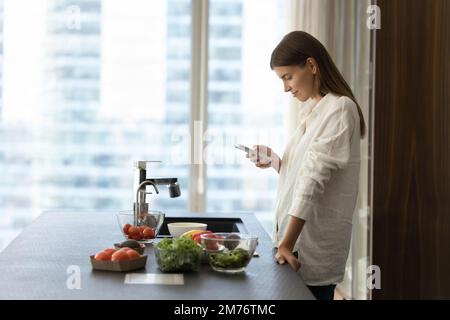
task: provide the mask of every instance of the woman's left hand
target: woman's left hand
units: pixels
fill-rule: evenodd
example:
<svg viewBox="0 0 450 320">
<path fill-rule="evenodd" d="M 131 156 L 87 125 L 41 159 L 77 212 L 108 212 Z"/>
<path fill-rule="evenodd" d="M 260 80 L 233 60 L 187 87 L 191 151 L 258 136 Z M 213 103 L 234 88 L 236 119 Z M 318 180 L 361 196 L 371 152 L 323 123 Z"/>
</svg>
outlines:
<svg viewBox="0 0 450 320">
<path fill-rule="evenodd" d="M 277 252 L 275 256 L 276 259 L 279 264 L 283 264 L 287 262 L 292 268 L 293 270 L 297 272 L 301 266 L 300 262 L 298 260 L 292 252 L 287 248 L 283 246 L 279 246 Z"/>
</svg>

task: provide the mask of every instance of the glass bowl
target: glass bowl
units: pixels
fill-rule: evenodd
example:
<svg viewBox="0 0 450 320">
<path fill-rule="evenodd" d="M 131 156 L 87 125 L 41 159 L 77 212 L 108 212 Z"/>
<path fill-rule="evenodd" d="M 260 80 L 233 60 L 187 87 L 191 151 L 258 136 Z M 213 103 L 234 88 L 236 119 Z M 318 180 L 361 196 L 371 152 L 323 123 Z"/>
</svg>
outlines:
<svg viewBox="0 0 450 320">
<path fill-rule="evenodd" d="M 163 212 L 159 211 L 149 210 L 148 214 L 142 215 L 138 220 L 136 225 L 134 225 L 134 215 L 132 209 L 127 211 L 120 211 L 117 215 L 118 224 L 121 231 L 125 239 L 133 239 L 145 244 L 152 243 L 159 233 L 161 227 L 164 221 L 165 215 Z M 131 230 L 130 231 L 129 227 L 139 227 L 138 233 L 136 230 Z M 147 227 L 153 231 L 147 231 L 143 230 Z M 133 233 L 129 232 L 133 231 Z"/>
<path fill-rule="evenodd" d="M 233 274 L 236 273 L 244 272 L 247 266 L 252 258 L 258 243 L 258 237 L 252 235 L 236 233 L 211 233 L 200 235 L 201 243 L 208 256 L 209 263 L 213 270 L 220 272 Z"/>
</svg>

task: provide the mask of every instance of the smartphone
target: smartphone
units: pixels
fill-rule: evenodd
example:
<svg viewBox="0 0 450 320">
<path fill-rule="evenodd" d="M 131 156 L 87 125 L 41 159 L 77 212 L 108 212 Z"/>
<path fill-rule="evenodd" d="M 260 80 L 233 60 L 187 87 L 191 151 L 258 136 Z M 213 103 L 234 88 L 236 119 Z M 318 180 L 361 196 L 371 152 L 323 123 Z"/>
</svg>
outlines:
<svg viewBox="0 0 450 320">
<path fill-rule="evenodd" d="M 245 152 L 249 154 L 250 155 L 256 155 L 256 151 L 255 150 L 243 145 L 239 144 L 238 144 L 234 147 Z M 266 164 L 271 162 L 271 160 L 267 155 L 259 153 L 258 156 L 260 161 L 259 162 L 263 164 Z"/>
<path fill-rule="evenodd" d="M 235 149 L 236 148 L 245 152 L 248 153 L 254 152 L 254 150 L 246 146 L 240 144 L 236 144 L 238 145 L 235 145 Z"/>
</svg>

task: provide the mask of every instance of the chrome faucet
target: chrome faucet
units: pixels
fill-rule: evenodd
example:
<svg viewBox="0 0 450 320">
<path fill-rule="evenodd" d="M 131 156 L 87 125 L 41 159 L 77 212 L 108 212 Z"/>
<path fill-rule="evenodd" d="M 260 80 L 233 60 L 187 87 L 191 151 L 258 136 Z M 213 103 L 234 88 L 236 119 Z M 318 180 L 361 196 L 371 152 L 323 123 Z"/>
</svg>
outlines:
<svg viewBox="0 0 450 320">
<path fill-rule="evenodd" d="M 179 197 L 181 193 L 177 178 L 147 178 L 146 163 L 151 162 L 161 162 L 159 161 L 136 161 L 134 166 L 136 170 L 135 185 L 137 185 L 136 194 L 136 201 L 134 204 L 134 224 L 137 225 L 141 219 L 148 216 L 147 214 L 149 209 L 148 204 L 146 201 L 146 195 L 152 192 L 146 192 L 146 186 L 152 185 L 156 193 L 159 194 L 159 189 L 155 186 L 160 185 L 167 185 L 169 190 L 169 196 L 172 198 Z"/>
</svg>

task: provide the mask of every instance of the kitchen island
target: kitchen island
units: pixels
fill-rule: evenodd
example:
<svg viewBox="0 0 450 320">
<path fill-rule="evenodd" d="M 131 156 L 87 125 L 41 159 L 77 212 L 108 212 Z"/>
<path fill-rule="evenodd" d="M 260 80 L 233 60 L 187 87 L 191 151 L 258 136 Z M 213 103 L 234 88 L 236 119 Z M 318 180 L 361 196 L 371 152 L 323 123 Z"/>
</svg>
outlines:
<svg viewBox="0 0 450 320">
<path fill-rule="evenodd" d="M 124 240 L 114 212 L 93 212 L 45 212 L 32 223 L 6 248 L 0 254 L 0 299 L 89 299 L 212 300 L 218 299 L 229 300 L 309 300 L 314 298 L 298 274 L 287 265 L 280 265 L 275 262 L 271 240 L 254 215 L 250 213 L 222 214 L 212 213 L 179 213 L 167 215 L 167 221 L 233 221 L 233 229 L 259 236 L 259 244 L 256 250 L 260 256 L 252 259 L 245 273 L 234 275 L 224 274 L 213 271 L 208 264 L 203 264 L 198 272 L 184 273 L 184 285 L 160 285 L 124 284 L 126 273 L 102 271 L 92 271 L 89 256 Z M 160 274 L 155 258 L 153 244 L 147 246 L 145 252 L 148 256 L 146 268 L 131 273 L 153 273 Z M 216 223 L 213 228 L 220 228 L 220 223 Z M 163 235 L 166 228 L 160 229 Z M 78 282 L 74 279 L 79 273 Z"/>
</svg>

